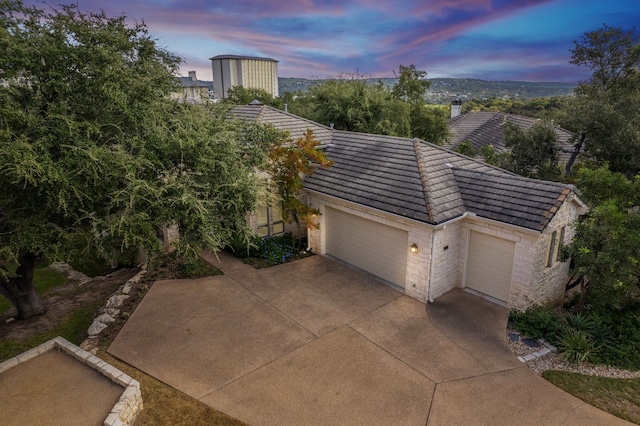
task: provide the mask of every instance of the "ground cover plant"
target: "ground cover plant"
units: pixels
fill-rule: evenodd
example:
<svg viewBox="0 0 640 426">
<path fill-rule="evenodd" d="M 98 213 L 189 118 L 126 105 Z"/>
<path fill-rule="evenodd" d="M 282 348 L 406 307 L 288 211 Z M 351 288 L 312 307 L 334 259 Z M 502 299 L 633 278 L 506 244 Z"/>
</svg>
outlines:
<svg viewBox="0 0 640 426">
<path fill-rule="evenodd" d="M 228 250 L 237 257 L 241 258 L 244 262 L 258 268 L 263 268 L 278 265 L 313 255 L 311 251 L 307 250 L 306 243 L 293 237 L 291 233 L 274 236 L 260 237 L 255 236 L 247 240 L 236 239 L 233 244 L 228 247 Z"/>
</svg>

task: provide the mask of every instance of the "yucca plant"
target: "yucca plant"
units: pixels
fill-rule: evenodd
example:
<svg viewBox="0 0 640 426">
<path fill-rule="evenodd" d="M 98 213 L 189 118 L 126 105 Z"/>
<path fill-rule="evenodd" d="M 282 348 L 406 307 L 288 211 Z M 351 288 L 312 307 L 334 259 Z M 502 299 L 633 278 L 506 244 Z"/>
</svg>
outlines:
<svg viewBox="0 0 640 426">
<path fill-rule="evenodd" d="M 561 337 L 558 347 L 561 351 L 562 357 L 569 362 L 579 365 L 588 360 L 597 352 L 598 346 L 590 336 L 584 331 L 573 328 L 570 328 Z"/>
</svg>

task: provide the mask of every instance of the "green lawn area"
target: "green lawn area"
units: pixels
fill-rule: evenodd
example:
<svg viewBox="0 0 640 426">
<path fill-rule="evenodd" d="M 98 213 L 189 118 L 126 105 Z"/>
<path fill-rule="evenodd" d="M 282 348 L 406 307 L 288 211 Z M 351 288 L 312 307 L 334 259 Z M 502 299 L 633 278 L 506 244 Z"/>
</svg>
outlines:
<svg viewBox="0 0 640 426">
<path fill-rule="evenodd" d="M 562 371 L 548 370 L 543 373 L 543 377 L 560 388 L 595 407 L 636 424 L 640 424 L 640 379 L 621 379 L 591 376 Z"/>
<path fill-rule="evenodd" d="M 67 280 L 63 275 L 46 267 L 38 267 L 34 272 L 34 286 L 40 295 L 45 295 L 50 290 L 58 286 L 66 284 Z M 6 313 L 12 306 L 10 302 L 4 297 L 0 297 L 0 315 Z"/>
<path fill-rule="evenodd" d="M 10 358 L 56 337 L 60 336 L 77 345 L 79 345 L 86 338 L 86 331 L 91 324 L 101 303 L 92 303 L 79 308 L 55 328 L 51 330 L 34 335 L 22 341 L 16 341 L 12 340 L 0 342 L 0 362 Z"/>
</svg>

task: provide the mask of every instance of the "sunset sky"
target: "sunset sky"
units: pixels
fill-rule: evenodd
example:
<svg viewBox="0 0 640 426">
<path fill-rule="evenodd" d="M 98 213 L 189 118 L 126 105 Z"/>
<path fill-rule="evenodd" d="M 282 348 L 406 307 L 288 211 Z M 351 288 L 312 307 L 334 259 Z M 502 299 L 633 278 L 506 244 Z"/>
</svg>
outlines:
<svg viewBox="0 0 640 426">
<path fill-rule="evenodd" d="M 411 0 L 389 1 L 362 0 L 109 0 L 76 0 L 83 12 L 103 9 L 111 16 L 124 14 L 131 20 L 144 20 L 160 45 L 184 58 L 181 74 L 195 69 L 200 80 L 212 80 L 209 57 L 222 54 L 230 54 L 269 57 L 279 61 L 278 70 L 281 77 L 311 77 L 324 78 L 345 73 L 357 73 L 373 77 L 392 77 L 399 64 L 414 64 L 432 77 L 478 78 L 492 80 L 556 81 L 575 83 L 586 78 L 588 70 L 568 63 L 573 43 L 585 32 L 600 28 L 602 24 L 630 29 L 640 21 L 640 0 Z M 61 0 L 49 4 L 65 3 Z"/>
</svg>

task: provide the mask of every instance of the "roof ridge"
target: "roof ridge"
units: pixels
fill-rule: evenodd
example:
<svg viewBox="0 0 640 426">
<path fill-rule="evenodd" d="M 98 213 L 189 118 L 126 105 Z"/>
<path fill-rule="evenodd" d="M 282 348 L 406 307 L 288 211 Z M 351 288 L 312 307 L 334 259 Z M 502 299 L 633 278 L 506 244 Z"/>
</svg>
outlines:
<svg viewBox="0 0 640 426">
<path fill-rule="evenodd" d="M 434 223 L 434 214 L 432 209 L 433 201 L 431 198 L 430 192 L 428 189 L 428 180 L 425 165 L 422 158 L 422 153 L 420 149 L 420 139 L 414 137 L 413 141 L 413 145 L 414 151 L 416 155 L 416 159 L 424 196 L 425 205 L 429 221 Z"/>
</svg>

